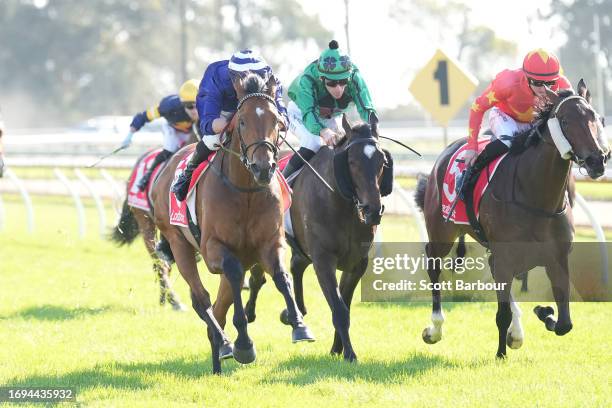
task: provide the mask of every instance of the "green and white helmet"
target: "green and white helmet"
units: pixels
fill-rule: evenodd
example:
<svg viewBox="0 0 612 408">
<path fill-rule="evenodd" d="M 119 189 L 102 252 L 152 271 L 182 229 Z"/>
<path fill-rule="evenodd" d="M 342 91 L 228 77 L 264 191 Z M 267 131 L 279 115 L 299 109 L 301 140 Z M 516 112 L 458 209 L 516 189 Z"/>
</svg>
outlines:
<svg viewBox="0 0 612 408">
<path fill-rule="evenodd" d="M 340 80 L 349 78 L 353 68 L 349 55 L 339 50 L 339 46 L 337 40 L 332 40 L 329 44 L 329 48 L 323 51 L 318 60 L 317 66 L 320 76 L 324 77 L 331 80 Z"/>
</svg>

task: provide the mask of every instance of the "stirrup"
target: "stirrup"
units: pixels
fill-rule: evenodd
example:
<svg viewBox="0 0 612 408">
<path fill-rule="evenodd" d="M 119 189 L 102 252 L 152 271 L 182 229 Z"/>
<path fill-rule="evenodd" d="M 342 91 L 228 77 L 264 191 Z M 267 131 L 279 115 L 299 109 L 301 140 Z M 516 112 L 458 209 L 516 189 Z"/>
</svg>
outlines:
<svg viewBox="0 0 612 408">
<path fill-rule="evenodd" d="M 137 186 L 137 187 L 139 191 L 143 191 L 146 189 L 148 182 L 149 184 L 150 177 L 148 177 L 145 175 L 139 182 Z"/>
</svg>

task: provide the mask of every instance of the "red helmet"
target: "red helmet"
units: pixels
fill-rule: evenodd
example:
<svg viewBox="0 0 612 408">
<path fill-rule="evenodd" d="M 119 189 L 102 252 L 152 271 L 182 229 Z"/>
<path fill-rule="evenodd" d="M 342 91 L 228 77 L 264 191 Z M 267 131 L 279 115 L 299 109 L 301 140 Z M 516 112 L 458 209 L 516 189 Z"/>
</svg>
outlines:
<svg viewBox="0 0 612 408">
<path fill-rule="evenodd" d="M 558 59 L 554 54 L 541 49 L 537 49 L 529 52 L 524 59 L 522 69 L 526 75 L 528 77 L 535 80 L 546 81 L 554 81 L 559 78 L 560 64 Z"/>
</svg>

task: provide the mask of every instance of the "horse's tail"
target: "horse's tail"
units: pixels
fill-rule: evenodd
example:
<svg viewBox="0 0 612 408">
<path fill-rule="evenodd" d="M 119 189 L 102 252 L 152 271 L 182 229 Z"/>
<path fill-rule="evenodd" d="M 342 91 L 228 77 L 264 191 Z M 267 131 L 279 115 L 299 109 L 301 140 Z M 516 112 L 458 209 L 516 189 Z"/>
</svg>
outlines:
<svg viewBox="0 0 612 408">
<path fill-rule="evenodd" d="M 417 175 L 417 185 L 416 190 L 414 195 L 417 206 L 423 211 L 425 206 L 425 194 L 428 180 L 428 176 L 421 174 Z"/>
<path fill-rule="evenodd" d="M 114 228 L 109 238 L 120 246 L 132 243 L 139 233 L 139 227 L 135 217 L 128 204 L 126 199 L 123 204 L 121 215 L 118 224 Z"/>
</svg>

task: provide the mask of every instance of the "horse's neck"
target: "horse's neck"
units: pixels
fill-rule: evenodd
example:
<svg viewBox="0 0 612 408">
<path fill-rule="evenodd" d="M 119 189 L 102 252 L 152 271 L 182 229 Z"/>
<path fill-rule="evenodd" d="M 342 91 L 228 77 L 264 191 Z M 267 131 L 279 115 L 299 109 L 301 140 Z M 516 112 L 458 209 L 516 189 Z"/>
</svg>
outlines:
<svg viewBox="0 0 612 408">
<path fill-rule="evenodd" d="M 550 212 L 555 212 L 563 208 L 571 164 L 569 160 L 563 160 L 551 140 L 542 140 L 537 147 L 527 149 L 518 159 L 517 177 L 513 181 L 516 195 L 514 199 L 530 206 Z"/>
</svg>

